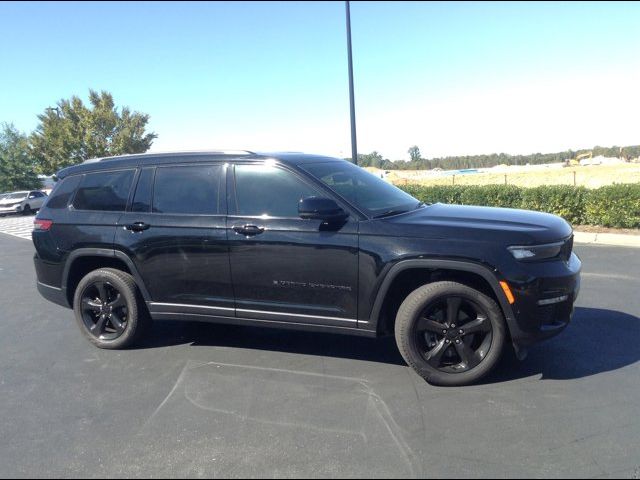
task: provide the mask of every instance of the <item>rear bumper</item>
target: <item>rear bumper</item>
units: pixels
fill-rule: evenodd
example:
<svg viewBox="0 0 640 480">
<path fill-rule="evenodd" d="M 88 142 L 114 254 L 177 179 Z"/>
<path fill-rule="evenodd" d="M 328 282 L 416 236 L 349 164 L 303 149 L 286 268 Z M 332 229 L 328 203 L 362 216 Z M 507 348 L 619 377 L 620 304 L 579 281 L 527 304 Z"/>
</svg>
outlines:
<svg viewBox="0 0 640 480">
<path fill-rule="evenodd" d="M 61 289 L 47 285 L 38 281 L 37 284 L 37 288 L 40 294 L 46 299 L 52 302 L 70 309 L 65 292 Z"/>
<path fill-rule="evenodd" d="M 60 264 L 53 262 L 45 262 L 36 252 L 34 255 L 34 263 L 37 281 L 37 288 L 40 294 L 46 299 L 52 302 L 65 307 L 70 308 L 65 289 L 55 285 L 60 285 L 61 268 Z"/>
<path fill-rule="evenodd" d="M 553 337 L 561 333 L 571 322 L 574 311 L 574 304 L 579 294 L 581 263 L 580 259 L 573 253 L 569 261 L 564 263 L 562 267 L 556 267 L 556 275 L 530 278 L 527 282 L 519 283 L 515 282 L 510 284 L 514 287 L 515 302 L 512 306 L 515 320 L 510 329 L 513 342 L 517 347 L 525 348 L 536 343 Z"/>
</svg>

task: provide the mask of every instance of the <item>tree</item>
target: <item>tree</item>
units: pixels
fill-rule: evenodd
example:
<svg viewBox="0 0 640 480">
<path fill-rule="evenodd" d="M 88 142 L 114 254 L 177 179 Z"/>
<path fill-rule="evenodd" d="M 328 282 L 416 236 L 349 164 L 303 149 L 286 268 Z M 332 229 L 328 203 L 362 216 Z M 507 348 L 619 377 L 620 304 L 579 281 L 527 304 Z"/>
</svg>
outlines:
<svg viewBox="0 0 640 480">
<path fill-rule="evenodd" d="M 410 158 L 411 162 L 416 162 L 420 161 L 422 157 L 421 156 L 420 150 L 418 146 L 412 146 L 408 151 Z"/>
<path fill-rule="evenodd" d="M 18 131 L 13 124 L 8 124 L 4 123 L 0 131 L 0 192 L 16 190 L 27 190 L 41 188 L 41 183 L 35 171 L 35 163 L 29 153 L 29 145 L 27 136 Z"/>
<path fill-rule="evenodd" d="M 124 154 L 143 153 L 149 149 L 157 136 L 154 132 L 147 133 L 146 128 L 150 115 L 132 111 L 127 107 L 117 108 L 111 94 L 105 91 L 99 92 L 90 89 L 88 108 L 79 97 L 75 96 L 68 100 L 59 101 L 56 109 L 47 108 L 43 114 L 38 116 L 40 123 L 30 138 L 33 156 L 38 163 L 38 168 L 41 173 L 51 174 L 64 167 L 92 158 Z"/>
</svg>

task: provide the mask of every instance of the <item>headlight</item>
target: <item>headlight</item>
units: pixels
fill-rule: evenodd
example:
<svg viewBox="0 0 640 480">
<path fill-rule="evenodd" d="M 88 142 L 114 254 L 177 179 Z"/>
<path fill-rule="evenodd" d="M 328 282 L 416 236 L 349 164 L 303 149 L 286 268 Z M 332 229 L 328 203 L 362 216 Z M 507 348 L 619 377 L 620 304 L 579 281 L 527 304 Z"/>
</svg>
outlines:
<svg viewBox="0 0 640 480">
<path fill-rule="evenodd" d="M 508 249 L 515 259 L 522 261 L 535 261 L 553 258 L 558 256 L 562 249 L 564 242 L 557 242 L 559 243 L 529 246 L 514 246 L 508 247 Z"/>
</svg>

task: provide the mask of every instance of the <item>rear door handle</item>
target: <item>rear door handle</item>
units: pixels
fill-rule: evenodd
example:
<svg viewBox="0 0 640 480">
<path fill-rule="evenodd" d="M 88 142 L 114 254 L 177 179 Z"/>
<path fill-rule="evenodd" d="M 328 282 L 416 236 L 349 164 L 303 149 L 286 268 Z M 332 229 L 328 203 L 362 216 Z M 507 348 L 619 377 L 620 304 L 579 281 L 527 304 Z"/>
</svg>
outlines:
<svg viewBox="0 0 640 480">
<path fill-rule="evenodd" d="M 142 222 L 135 222 L 133 223 L 125 226 L 125 229 L 131 231 L 136 232 L 140 232 L 146 230 L 150 228 L 150 225 L 146 223 Z"/>
<path fill-rule="evenodd" d="M 232 226 L 233 230 L 237 233 L 249 236 L 257 235 L 263 233 L 265 228 L 254 225 L 244 225 L 242 226 Z"/>
</svg>

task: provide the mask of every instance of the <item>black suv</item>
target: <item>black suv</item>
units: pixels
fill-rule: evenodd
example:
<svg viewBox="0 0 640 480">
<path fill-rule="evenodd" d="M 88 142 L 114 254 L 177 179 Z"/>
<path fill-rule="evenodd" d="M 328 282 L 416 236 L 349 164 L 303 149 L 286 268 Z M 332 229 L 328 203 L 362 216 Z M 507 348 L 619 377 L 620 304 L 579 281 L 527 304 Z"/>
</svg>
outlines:
<svg viewBox="0 0 640 480">
<path fill-rule="evenodd" d="M 423 203 L 381 179 L 344 160 L 296 153 L 205 152 L 133 155 L 88 161 L 59 171 L 57 185 L 36 218 L 33 235 L 39 292 L 47 299 L 73 309 L 81 331 L 98 347 L 115 349 L 133 345 L 153 319 L 171 319 L 291 328 L 372 336 L 394 334 L 405 361 L 429 382 L 441 385 L 462 385 L 478 380 L 495 366 L 505 345 L 511 342 L 521 358 L 530 344 L 560 333 L 569 323 L 578 291 L 581 262 L 572 251 L 572 229 L 563 219 L 549 214 L 518 210 Z"/>
</svg>

